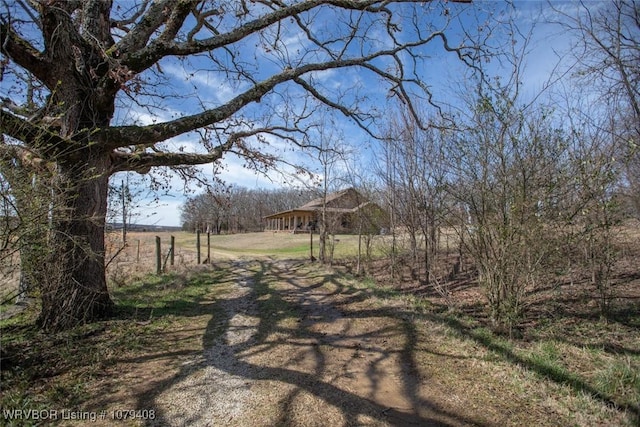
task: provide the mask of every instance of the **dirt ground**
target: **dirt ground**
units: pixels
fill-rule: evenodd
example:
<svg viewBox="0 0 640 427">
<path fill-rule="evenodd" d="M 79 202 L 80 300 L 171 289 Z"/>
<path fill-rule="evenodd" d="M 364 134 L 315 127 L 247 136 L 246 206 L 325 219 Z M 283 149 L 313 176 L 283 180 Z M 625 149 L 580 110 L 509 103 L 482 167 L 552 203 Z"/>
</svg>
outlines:
<svg viewBox="0 0 640 427">
<path fill-rule="evenodd" d="M 367 305 L 365 294 L 346 292 L 337 284 L 319 282 L 299 274 L 300 264 L 292 261 L 261 262 L 235 262 L 236 285 L 223 299 L 216 302 L 227 316 L 210 320 L 204 331 L 192 329 L 164 339 L 188 339 L 194 335 L 209 336 L 202 355 L 194 358 L 167 353 L 154 355 L 145 360 L 133 360 L 117 366 L 127 380 L 114 376 L 103 384 L 107 392 L 88 406 L 96 408 L 109 408 L 109 413 L 120 408 L 134 408 L 154 411 L 154 420 L 147 420 L 149 425 L 212 425 L 255 426 L 288 425 L 304 426 L 349 425 L 465 425 L 466 421 L 431 403 L 422 386 L 425 379 L 420 377 L 408 350 L 416 344 L 403 321 Z"/>
</svg>

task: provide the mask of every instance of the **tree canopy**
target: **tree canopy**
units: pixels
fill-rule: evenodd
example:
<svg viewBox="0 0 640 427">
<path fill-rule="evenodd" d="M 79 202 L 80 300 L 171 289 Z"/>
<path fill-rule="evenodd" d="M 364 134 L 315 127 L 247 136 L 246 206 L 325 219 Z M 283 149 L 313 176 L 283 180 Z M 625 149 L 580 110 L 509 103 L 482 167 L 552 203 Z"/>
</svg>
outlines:
<svg viewBox="0 0 640 427">
<path fill-rule="evenodd" d="M 251 136 L 269 135 L 303 146 L 314 144 L 304 137 L 305 121 L 320 103 L 337 109 L 366 129 L 372 113 L 358 100 L 358 82 L 351 88 L 331 89 L 331 70 L 358 68 L 357 73 L 371 73 L 386 84 L 388 91 L 410 103 L 416 89 L 426 89 L 418 66 L 427 59 L 422 46 L 438 40 L 446 50 L 455 51 L 460 58 L 470 62 L 475 51 L 462 45 L 450 46 L 444 31 L 449 19 L 432 19 L 441 25 L 424 21 L 439 10 L 413 2 L 350 1 L 258 2 L 143 1 L 138 3 L 102 1 L 80 1 L 40 2 L 19 2 L 4 8 L 2 28 L 5 81 L 10 82 L 9 98 L 3 98 L 2 132 L 25 144 L 3 143 L 3 151 L 8 155 L 49 159 L 72 154 L 81 159 L 90 151 L 110 152 L 109 172 L 128 170 L 147 172 L 150 167 L 202 164 L 218 160 L 225 151 L 247 149 L 246 139 Z M 199 108 L 177 113 L 175 118 L 148 124 L 127 123 L 116 110 L 132 102 L 152 112 L 171 107 L 167 100 L 184 94 L 172 94 L 162 85 L 170 79 L 164 65 L 184 68 L 186 76 L 202 72 L 233 92 L 231 96 L 215 103 L 201 95 Z M 179 135 L 200 130 L 200 150 L 186 152 L 158 144 Z M 291 102 L 292 94 L 303 94 L 304 102 Z M 251 110 L 250 105 L 263 101 L 261 108 Z M 202 87 L 201 92 L 219 89 Z"/>
</svg>

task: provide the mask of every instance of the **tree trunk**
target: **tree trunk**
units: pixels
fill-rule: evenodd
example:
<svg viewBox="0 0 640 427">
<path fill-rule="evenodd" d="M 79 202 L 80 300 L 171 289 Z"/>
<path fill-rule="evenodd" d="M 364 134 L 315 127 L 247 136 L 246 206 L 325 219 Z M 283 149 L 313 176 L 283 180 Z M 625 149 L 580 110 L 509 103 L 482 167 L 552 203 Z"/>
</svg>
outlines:
<svg viewBox="0 0 640 427">
<path fill-rule="evenodd" d="M 43 264 L 45 280 L 42 284 L 42 310 L 37 323 L 45 330 L 63 330 L 108 316 L 112 310 L 113 304 L 110 298 L 106 284 L 105 269 L 105 249 L 104 238 L 108 183 L 108 156 L 95 153 L 87 153 L 89 158 L 84 165 L 60 163 L 58 167 L 59 187 L 55 189 L 58 195 L 54 209 L 50 241 L 51 255 Z"/>
<path fill-rule="evenodd" d="M 322 225 L 320 226 L 319 241 L 319 261 L 323 264 L 327 263 L 326 262 L 326 247 L 327 235 L 326 228 Z"/>
<path fill-rule="evenodd" d="M 431 251 L 431 243 L 429 239 L 429 234 L 428 230 L 423 230 L 423 237 L 425 241 L 424 261 L 425 273 L 425 284 L 429 285 L 431 280 Z"/>
<path fill-rule="evenodd" d="M 362 218 L 359 219 L 358 232 L 358 244 L 357 257 L 356 276 L 360 276 L 362 272 L 361 262 L 362 252 Z"/>
<path fill-rule="evenodd" d="M 19 293 L 16 299 L 16 304 L 22 304 L 28 299 L 29 295 L 36 291 L 38 279 L 34 273 L 42 258 L 45 253 L 46 243 L 45 239 L 46 233 L 44 228 L 40 226 L 44 218 L 41 217 L 42 211 L 36 207 L 43 201 L 35 190 L 32 195 L 31 203 L 27 203 L 26 197 L 18 191 L 14 191 L 15 200 L 20 212 L 29 212 L 21 218 L 22 233 L 20 240 L 20 275 L 18 289 Z"/>
<path fill-rule="evenodd" d="M 323 265 L 327 262 L 326 258 L 328 230 L 327 228 L 326 219 L 325 206 L 323 206 L 323 210 L 321 213 L 321 220 L 319 226 L 319 260 Z"/>
</svg>

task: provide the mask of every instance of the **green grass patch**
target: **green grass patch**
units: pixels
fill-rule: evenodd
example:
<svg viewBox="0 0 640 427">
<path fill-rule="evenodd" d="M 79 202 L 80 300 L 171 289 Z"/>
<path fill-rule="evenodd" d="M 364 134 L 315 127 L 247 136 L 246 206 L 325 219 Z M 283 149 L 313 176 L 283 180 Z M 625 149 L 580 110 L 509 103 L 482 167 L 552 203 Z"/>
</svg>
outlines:
<svg viewBox="0 0 640 427">
<path fill-rule="evenodd" d="M 593 382 L 595 388 L 608 396 L 615 396 L 616 400 L 627 406 L 640 405 L 640 358 L 629 356 L 623 356 L 612 360 L 601 369 L 597 370 L 594 377 Z"/>
<path fill-rule="evenodd" d="M 229 235 L 211 235 L 211 247 L 214 252 L 219 251 L 240 256 L 266 256 L 281 259 L 304 259 L 310 257 L 311 238 L 309 234 L 297 234 L 265 232 L 261 233 L 252 233 Z M 334 259 L 354 258 L 358 251 L 358 235 L 335 235 Z M 313 234 L 313 256 L 318 257 L 319 243 L 319 235 Z M 180 242 L 185 242 L 187 246 L 195 248 L 195 237 L 187 237 L 180 239 Z M 201 246 L 206 249 L 206 238 L 201 237 Z M 374 252 L 375 256 L 381 255 L 381 251 L 377 249 Z"/>
<path fill-rule="evenodd" d="M 183 316 L 193 314 L 197 314 L 201 311 L 200 302 L 209 297 L 214 286 L 221 286 L 225 276 L 224 270 L 208 272 L 203 272 L 192 275 L 173 273 L 160 276 L 149 275 L 134 281 L 126 286 L 117 288 L 112 291 L 112 296 L 121 315 L 126 315 L 147 313 L 151 316 L 160 317 L 170 315 L 178 315 Z"/>
<path fill-rule="evenodd" d="M 279 247 L 277 246 L 268 248 L 244 247 L 233 247 L 218 245 L 212 245 L 212 251 L 219 251 L 232 252 L 240 256 L 249 255 L 268 256 L 278 258 L 302 258 L 309 257 L 310 253 L 309 244 L 301 244 L 297 245 L 293 244 L 290 246 Z"/>
</svg>

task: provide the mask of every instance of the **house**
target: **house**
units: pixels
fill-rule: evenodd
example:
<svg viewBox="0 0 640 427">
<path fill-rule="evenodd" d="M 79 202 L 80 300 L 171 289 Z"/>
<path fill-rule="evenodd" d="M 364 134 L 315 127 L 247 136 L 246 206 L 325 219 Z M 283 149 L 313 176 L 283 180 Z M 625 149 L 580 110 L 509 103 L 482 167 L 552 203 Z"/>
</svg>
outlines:
<svg viewBox="0 0 640 427">
<path fill-rule="evenodd" d="M 319 221 L 322 215 L 323 205 L 325 205 L 326 219 L 327 226 L 330 232 L 342 234 L 355 233 L 359 231 L 368 232 L 373 226 L 378 232 L 382 225 L 378 223 L 380 219 L 385 217 L 384 212 L 374 203 L 367 200 L 352 187 L 335 193 L 328 194 L 325 199 L 321 197 L 313 200 L 300 207 L 285 211 L 275 213 L 264 217 L 265 223 L 265 231 L 301 233 L 306 233 L 317 230 Z"/>
</svg>

